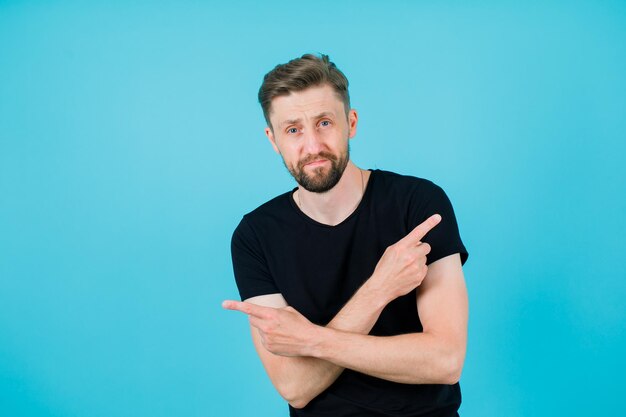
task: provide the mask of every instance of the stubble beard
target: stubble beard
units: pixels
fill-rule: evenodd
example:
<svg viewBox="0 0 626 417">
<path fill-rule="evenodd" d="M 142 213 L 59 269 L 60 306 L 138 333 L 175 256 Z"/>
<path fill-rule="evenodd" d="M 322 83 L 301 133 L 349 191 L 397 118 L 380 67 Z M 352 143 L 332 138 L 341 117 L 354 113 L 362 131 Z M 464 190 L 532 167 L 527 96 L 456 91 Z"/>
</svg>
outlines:
<svg viewBox="0 0 626 417">
<path fill-rule="evenodd" d="M 310 155 L 299 161 L 296 167 L 289 167 L 285 164 L 290 173 L 299 185 L 309 192 L 324 193 L 330 190 L 339 182 L 348 163 L 349 159 L 349 145 L 344 152 L 338 155 L 323 151 L 315 155 Z M 304 165 L 321 158 L 327 159 L 330 163 L 330 169 L 323 166 L 313 169 L 311 173 L 306 173 L 304 169 Z"/>
</svg>

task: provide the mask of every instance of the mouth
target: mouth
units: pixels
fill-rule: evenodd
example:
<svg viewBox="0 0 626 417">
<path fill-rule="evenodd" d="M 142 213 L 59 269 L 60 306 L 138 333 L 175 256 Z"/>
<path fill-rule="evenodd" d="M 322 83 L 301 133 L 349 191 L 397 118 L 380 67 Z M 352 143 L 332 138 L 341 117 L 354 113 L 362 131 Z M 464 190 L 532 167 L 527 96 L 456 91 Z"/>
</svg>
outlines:
<svg viewBox="0 0 626 417">
<path fill-rule="evenodd" d="M 307 167 L 314 167 L 319 166 L 324 164 L 329 161 L 326 159 L 319 159 L 315 160 L 305 164 L 304 166 Z"/>
</svg>

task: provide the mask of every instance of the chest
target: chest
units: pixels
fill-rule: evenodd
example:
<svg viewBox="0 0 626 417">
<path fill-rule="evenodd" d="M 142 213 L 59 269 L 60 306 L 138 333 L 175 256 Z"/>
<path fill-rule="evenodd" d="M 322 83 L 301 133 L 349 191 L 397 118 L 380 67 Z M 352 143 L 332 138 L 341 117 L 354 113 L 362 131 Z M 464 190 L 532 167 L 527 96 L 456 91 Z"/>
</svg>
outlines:
<svg viewBox="0 0 626 417">
<path fill-rule="evenodd" d="M 286 229 L 278 230 L 279 235 L 271 237 L 275 244 L 268 250 L 267 257 L 269 270 L 278 288 L 288 303 L 314 323 L 324 325 L 328 323 L 371 275 L 386 248 L 400 239 L 408 232 L 400 216 L 387 217 L 378 213 L 361 212 L 349 222 L 338 227 L 324 227 L 306 222 L 292 225 Z"/>
</svg>

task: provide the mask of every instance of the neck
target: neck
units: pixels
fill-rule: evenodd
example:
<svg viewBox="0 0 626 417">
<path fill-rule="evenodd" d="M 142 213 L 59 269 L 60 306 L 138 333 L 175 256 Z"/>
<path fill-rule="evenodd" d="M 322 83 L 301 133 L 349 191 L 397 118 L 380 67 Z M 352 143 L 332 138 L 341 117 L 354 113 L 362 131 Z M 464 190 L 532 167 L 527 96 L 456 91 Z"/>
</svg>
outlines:
<svg viewBox="0 0 626 417">
<path fill-rule="evenodd" d="M 316 193 L 310 192 L 301 187 L 299 187 L 294 196 L 295 200 L 299 205 L 301 210 L 308 216 L 321 223 L 329 225 L 337 225 L 347 218 L 356 208 L 362 199 L 370 172 L 361 170 L 349 161 L 343 174 L 340 180 L 335 187 L 325 193 Z"/>
</svg>

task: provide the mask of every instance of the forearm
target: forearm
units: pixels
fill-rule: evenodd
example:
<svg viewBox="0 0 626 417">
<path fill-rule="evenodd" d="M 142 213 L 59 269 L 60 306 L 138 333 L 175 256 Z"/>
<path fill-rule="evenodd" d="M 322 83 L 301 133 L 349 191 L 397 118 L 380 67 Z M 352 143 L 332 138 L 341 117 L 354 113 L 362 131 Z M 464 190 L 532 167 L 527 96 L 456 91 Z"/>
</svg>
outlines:
<svg viewBox="0 0 626 417">
<path fill-rule="evenodd" d="M 302 408 L 334 382 L 342 372 L 344 368 L 322 359 L 302 356 L 282 356 L 271 353 L 261 346 L 258 350 L 266 370 L 274 386 L 281 396 L 295 408 Z M 252 328 L 253 338 L 258 337 L 256 328 Z"/>
<path fill-rule="evenodd" d="M 382 292 L 368 280 L 362 286 L 326 326 L 327 328 L 361 334 L 368 334 L 371 330 L 385 307 L 391 300 L 389 297 L 385 297 Z"/>
<path fill-rule="evenodd" d="M 453 384 L 459 380 L 465 357 L 467 338 L 468 304 L 467 293 L 459 254 L 453 254 L 430 264 L 427 277 L 416 294 L 419 318 L 424 332 L 384 337 L 370 336 L 326 328 L 316 328 L 316 342 L 307 354 L 359 372 L 395 382 L 417 384 Z"/>
<path fill-rule="evenodd" d="M 395 336 L 382 337 L 363 335 L 329 329 L 321 329 L 319 337 L 319 343 L 311 347 L 311 356 L 330 362 L 336 365 L 390 381 L 412 384 L 452 384 L 457 382 L 460 376 L 465 353 L 464 345 L 445 340 L 438 336 L 426 333 L 414 333 Z"/>
<path fill-rule="evenodd" d="M 345 368 L 323 359 L 305 356 L 279 356 L 266 352 L 272 356 L 271 362 L 278 364 L 273 367 L 271 374 L 269 367 L 266 367 L 276 387 L 284 398 L 294 407 L 301 408 L 331 385 L 339 376 Z M 368 334 L 374 325 L 388 301 L 386 300 L 366 282 L 326 326 L 329 329 L 362 334 Z M 316 344 L 318 340 L 313 340 L 311 344 Z"/>
</svg>

